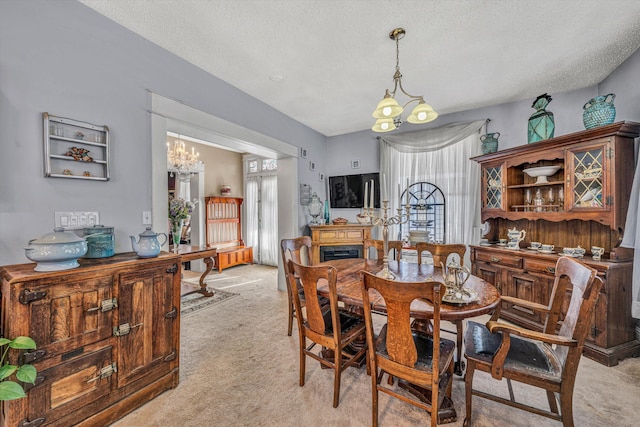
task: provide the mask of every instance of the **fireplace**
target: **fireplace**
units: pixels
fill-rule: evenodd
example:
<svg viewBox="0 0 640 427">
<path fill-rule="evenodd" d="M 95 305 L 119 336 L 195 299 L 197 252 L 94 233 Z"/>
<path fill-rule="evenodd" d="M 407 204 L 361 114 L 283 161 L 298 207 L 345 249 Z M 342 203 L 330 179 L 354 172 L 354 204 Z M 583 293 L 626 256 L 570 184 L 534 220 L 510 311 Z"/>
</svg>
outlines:
<svg viewBox="0 0 640 427">
<path fill-rule="evenodd" d="M 350 258 L 362 258 L 363 249 L 363 245 L 342 245 L 338 246 L 320 246 L 320 262 L 343 259 Z"/>
</svg>

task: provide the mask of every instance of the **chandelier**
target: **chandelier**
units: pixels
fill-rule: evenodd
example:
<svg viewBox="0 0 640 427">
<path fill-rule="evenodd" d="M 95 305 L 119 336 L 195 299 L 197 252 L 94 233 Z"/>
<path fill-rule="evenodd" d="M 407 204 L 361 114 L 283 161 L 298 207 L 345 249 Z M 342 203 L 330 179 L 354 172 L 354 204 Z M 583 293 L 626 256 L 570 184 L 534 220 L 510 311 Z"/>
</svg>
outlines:
<svg viewBox="0 0 640 427">
<path fill-rule="evenodd" d="M 414 124 L 421 124 L 430 122 L 436 119 L 438 115 L 429 104 L 425 103 L 423 97 L 412 95 L 405 91 L 402 85 L 402 76 L 399 66 L 399 40 L 403 38 L 406 32 L 403 28 L 396 28 L 389 33 L 389 37 L 396 42 L 396 70 L 393 77 L 394 83 L 394 88 L 391 93 L 387 88 L 383 100 L 378 103 L 376 110 L 371 114 L 377 119 L 371 130 L 377 132 L 386 132 L 391 131 L 399 127 L 402 124 L 401 115 L 407 105 L 413 102 L 418 103 L 407 118 L 407 121 Z M 404 106 L 400 106 L 395 99 L 397 88 L 411 99 Z"/>
<path fill-rule="evenodd" d="M 196 153 L 193 146 L 191 152 L 188 152 L 185 147 L 185 142 L 180 139 L 175 139 L 172 149 L 169 142 L 167 142 L 167 168 L 172 177 L 174 173 L 182 175 L 204 172 L 204 165 L 198 158 L 200 153 Z"/>
</svg>

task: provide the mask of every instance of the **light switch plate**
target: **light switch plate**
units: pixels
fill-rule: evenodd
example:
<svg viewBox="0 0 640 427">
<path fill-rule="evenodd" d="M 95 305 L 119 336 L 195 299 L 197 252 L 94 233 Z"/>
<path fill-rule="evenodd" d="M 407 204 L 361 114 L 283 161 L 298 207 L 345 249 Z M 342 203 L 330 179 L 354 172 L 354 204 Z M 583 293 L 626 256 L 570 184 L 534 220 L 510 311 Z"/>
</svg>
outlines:
<svg viewBox="0 0 640 427">
<path fill-rule="evenodd" d="M 81 229 L 87 227 L 91 227 L 100 223 L 99 220 L 99 212 L 55 212 L 55 227 L 61 227 L 67 230 Z"/>
</svg>

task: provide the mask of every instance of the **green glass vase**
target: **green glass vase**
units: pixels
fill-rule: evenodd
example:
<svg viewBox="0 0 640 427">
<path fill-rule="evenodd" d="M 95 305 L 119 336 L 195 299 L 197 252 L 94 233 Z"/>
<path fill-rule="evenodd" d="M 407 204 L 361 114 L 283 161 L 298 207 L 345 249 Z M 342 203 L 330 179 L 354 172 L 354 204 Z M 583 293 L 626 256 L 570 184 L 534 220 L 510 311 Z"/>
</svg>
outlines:
<svg viewBox="0 0 640 427">
<path fill-rule="evenodd" d="M 545 94 L 538 96 L 532 105 L 532 108 L 536 109 L 536 112 L 531 115 L 528 121 L 528 143 L 534 143 L 546 139 L 553 138 L 555 129 L 554 116 L 552 112 L 546 110 L 546 108 L 552 99 L 546 92 Z"/>
</svg>

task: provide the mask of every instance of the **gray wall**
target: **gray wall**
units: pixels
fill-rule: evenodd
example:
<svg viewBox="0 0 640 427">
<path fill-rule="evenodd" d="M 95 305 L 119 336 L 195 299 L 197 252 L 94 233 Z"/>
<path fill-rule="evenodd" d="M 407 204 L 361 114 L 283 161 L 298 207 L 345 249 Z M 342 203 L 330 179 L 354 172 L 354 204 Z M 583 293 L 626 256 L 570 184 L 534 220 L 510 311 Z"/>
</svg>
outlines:
<svg viewBox="0 0 640 427">
<path fill-rule="evenodd" d="M 325 137 L 127 30 L 74 0 L 1 0 L 0 5 L 0 124 L 2 153 L 0 157 L 0 265 L 27 262 L 23 249 L 27 242 L 53 230 L 55 211 L 99 211 L 102 223 L 116 227 L 116 252 L 131 251 L 129 235 L 143 232 L 142 211 L 151 209 L 151 137 L 150 92 L 156 93 L 293 145 L 306 147 L 316 160 L 318 170 L 312 173 L 300 165 L 300 178 L 310 180 L 324 169 Z M 109 126 L 111 130 L 111 181 L 100 182 L 43 177 L 42 114 L 45 110 L 51 114 Z M 154 229 L 161 231 L 167 227 L 163 224 L 154 224 Z"/>
<path fill-rule="evenodd" d="M 569 92 L 550 94 L 553 99 L 547 108 L 554 113 L 556 136 L 584 130 L 582 119 L 583 106 L 590 99 L 598 95 L 616 94 L 615 104 L 617 112 L 615 121 L 633 121 L 640 122 L 640 50 L 638 50 L 599 85 Z M 396 133 L 439 127 L 453 122 L 492 119 L 487 126 L 488 132 L 499 132 L 499 150 L 527 144 L 527 120 L 535 110 L 530 107 L 535 99 L 530 99 L 440 116 L 437 120 L 427 125 L 419 126 L 404 123 Z M 369 130 L 327 138 L 327 159 L 332 159 L 327 164 L 327 176 L 378 171 L 380 159 L 379 146 L 376 133 Z M 358 209 L 332 209 L 332 217 L 343 216 L 354 222 Z M 350 159 L 360 159 L 362 166 L 360 170 L 350 169 Z"/>
<path fill-rule="evenodd" d="M 325 186 L 317 178 L 321 171 L 327 176 L 378 171 L 379 151 L 375 133 L 368 131 L 333 137 L 328 139 L 255 99 L 141 38 L 74 0 L 0 0 L 0 128 L 2 153 L 0 157 L 0 265 L 27 262 L 22 249 L 28 241 L 53 230 L 55 211 L 99 211 L 102 223 L 116 227 L 116 252 L 130 251 L 128 235 L 142 232 L 141 211 L 151 209 L 151 140 L 150 91 L 173 99 L 210 114 L 296 146 L 307 148 L 308 158 L 299 162 L 297 178 L 300 183 L 309 183 L 322 199 L 326 197 Z M 111 182 L 100 182 L 43 177 L 42 121 L 41 114 L 45 112 L 107 126 L 111 128 Z M 640 86 L 636 83 L 640 70 L 640 53 L 636 52 L 600 85 L 568 93 L 550 94 L 554 99 L 548 108 L 555 113 L 557 135 L 582 130 L 581 105 L 597 94 L 616 93 L 617 119 L 640 121 Z M 531 113 L 533 99 L 442 116 L 430 127 L 457 121 L 490 118 L 489 131 L 501 133 L 500 149 L 526 143 L 526 122 Z M 332 215 L 354 219 L 355 211 L 333 210 Z M 299 208 L 298 217 L 303 225 L 309 218 L 305 208 Z M 351 160 L 361 160 L 361 169 L 351 169 Z M 309 171 L 308 161 L 316 162 L 316 171 Z M 407 124 L 402 132 L 421 128 Z M 162 224 L 153 226 L 159 231 L 165 228 Z"/>
</svg>

